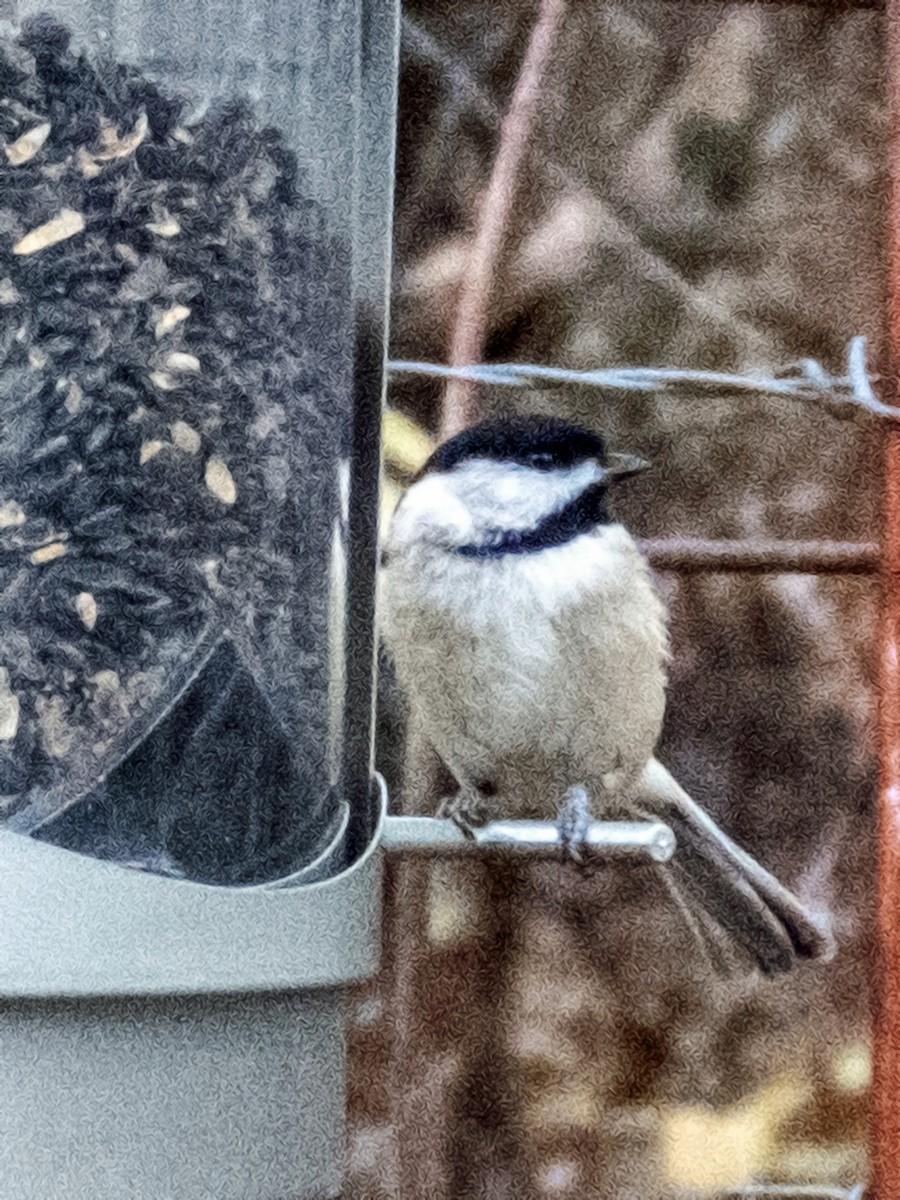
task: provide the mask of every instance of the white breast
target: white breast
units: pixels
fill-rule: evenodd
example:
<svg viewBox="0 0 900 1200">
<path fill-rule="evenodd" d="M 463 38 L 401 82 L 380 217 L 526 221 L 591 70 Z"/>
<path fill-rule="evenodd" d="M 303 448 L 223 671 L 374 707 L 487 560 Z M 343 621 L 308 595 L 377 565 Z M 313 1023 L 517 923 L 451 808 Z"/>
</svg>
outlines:
<svg viewBox="0 0 900 1200">
<path fill-rule="evenodd" d="M 388 542 L 388 563 L 382 574 L 381 609 L 382 630 L 413 711 L 442 757 L 464 784 L 489 780 L 509 794 L 507 813 L 555 814 L 562 796 L 554 793 L 576 782 L 598 781 L 610 775 L 636 773 L 653 751 L 663 717 L 666 645 L 664 615 L 645 566 L 625 528 L 614 525 L 598 528 L 563 545 L 535 553 L 480 560 L 455 555 L 419 541 L 404 544 L 403 533 Z"/>
</svg>

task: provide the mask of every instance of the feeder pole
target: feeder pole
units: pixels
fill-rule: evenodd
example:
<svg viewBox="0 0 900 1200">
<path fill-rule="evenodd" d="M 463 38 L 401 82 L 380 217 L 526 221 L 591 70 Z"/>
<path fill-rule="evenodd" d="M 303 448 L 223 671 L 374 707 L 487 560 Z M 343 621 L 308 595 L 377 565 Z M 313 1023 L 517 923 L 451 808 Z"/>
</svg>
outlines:
<svg viewBox="0 0 900 1200">
<path fill-rule="evenodd" d="M 880 756 L 877 943 L 878 947 L 877 1003 L 874 1044 L 874 1071 L 872 1172 L 877 1200 L 900 1200 L 900 427 L 893 423 L 887 428 L 884 463 L 884 528 L 882 570 L 882 607 L 879 646 L 880 693 L 879 700 Z M 891 122 L 889 156 L 890 185 L 889 208 L 889 332 L 890 378 L 896 383 L 900 369 L 900 0 L 888 0 L 886 17 L 888 98 Z"/>
</svg>

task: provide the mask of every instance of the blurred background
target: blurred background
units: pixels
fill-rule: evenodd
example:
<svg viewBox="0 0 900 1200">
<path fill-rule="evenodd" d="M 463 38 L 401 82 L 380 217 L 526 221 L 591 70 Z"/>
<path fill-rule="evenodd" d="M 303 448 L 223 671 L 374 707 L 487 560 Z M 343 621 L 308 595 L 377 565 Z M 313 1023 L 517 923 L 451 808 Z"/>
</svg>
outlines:
<svg viewBox="0 0 900 1200">
<path fill-rule="evenodd" d="M 866 1179 L 875 812 L 874 690 L 876 579 L 869 574 L 664 573 L 657 580 L 669 609 L 674 653 L 661 759 L 732 835 L 833 924 L 840 946 L 835 961 L 774 980 L 714 977 L 649 868 L 604 869 L 588 881 L 552 864 L 517 871 L 497 864 L 405 865 L 389 878 L 387 951 L 382 978 L 355 994 L 352 1025 L 348 1196 L 490 1197 L 720 1197 L 752 1183 L 850 1187 Z M 778 375 L 806 357 L 842 375 L 850 338 L 864 334 L 873 372 L 883 357 L 887 127 L 883 13 L 834 5 L 680 3 L 670 0 L 557 4 L 557 25 L 491 268 L 481 359 L 573 367 L 652 366 Z M 640 537 L 875 540 L 879 534 L 881 429 L 872 417 L 840 418 L 819 405 L 766 395 L 636 393 L 572 387 L 480 388 L 466 399 L 469 416 L 550 411 L 606 432 L 614 449 L 640 453 L 656 467 L 619 491 L 616 514 Z M 447 363 L 457 343 L 460 299 L 477 265 L 470 256 L 502 143 L 501 130 L 540 12 L 534 0 L 461 0 L 447 7 L 407 0 L 403 20 L 391 357 Z M 422 747 L 406 745 L 403 707 L 384 664 L 377 755 L 396 807 L 427 807 L 448 784 Z M 414 426 L 393 426 L 388 498 L 454 415 L 442 382 L 395 375 L 388 399 Z"/>
</svg>

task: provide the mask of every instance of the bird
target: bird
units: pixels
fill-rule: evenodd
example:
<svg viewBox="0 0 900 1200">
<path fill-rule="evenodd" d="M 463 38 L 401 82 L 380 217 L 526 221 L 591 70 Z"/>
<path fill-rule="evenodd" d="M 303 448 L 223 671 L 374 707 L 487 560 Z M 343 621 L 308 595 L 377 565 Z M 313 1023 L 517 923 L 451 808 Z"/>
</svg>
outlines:
<svg viewBox="0 0 900 1200">
<path fill-rule="evenodd" d="M 790 970 L 799 959 L 828 957 L 833 950 L 830 934 L 776 878 L 729 839 L 654 756 L 665 713 L 669 645 L 666 614 L 647 563 L 627 529 L 609 516 L 610 491 L 650 465 L 634 455 L 611 452 L 602 435 L 552 416 L 528 415 L 487 420 L 469 427 L 437 446 L 398 504 L 383 543 L 379 580 L 380 630 L 414 722 L 458 781 L 459 791 L 440 811 L 467 830 L 497 819 L 557 820 L 562 837 L 578 822 L 580 805 L 595 819 L 663 820 L 675 833 L 676 850 L 664 881 L 714 962 L 723 964 L 728 946 L 766 975 Z"/>
</svg>

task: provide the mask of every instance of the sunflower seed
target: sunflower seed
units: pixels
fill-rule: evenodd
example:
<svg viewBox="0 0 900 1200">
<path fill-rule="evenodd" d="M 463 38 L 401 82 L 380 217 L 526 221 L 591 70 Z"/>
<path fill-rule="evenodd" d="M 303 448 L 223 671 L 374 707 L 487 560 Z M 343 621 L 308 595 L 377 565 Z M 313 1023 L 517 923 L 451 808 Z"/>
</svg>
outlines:
<svg viewBox="0 0 900 1200">
<path fill-rule="evenodd" d="M 155 336 L 158 340 L 173 330 L 190 315 L 191 309 L 184 305 L 179 304 L 167 309 L 157 320 L 154 326 Z"/>
<path fill-rule="evenodd" d="M 219 500 L 225 504 L 230 505 L 235 502 L 237 495 L 235 482 L 226 464 L 220 458 L 212 457 L 207 462 L 205 472 L 205 483 L 208 490 Z"/>
<path fill-rule="evenodd" d="M 56 541 L 41 547 L 33 552 L 30 556 L 30 561 L 36 565 L 40 565 L 52 561 L 65 555 L 67 551 L 66 545 L 62 542 Z"/>
<path fill-rule="evenodd" d="M 184 421 L 178 420 L 169 426 L 173 442 L 180 449 L 192 454 L 196 453 L 200 450 L 201 440 L 199 433 L 191 426 Z"/>
<path fill-rule="evenodd" d="M 9 673 L 6 668 L 0 668 L 0 741 L 12 741 L 15 737 L 18 729 L 20 709 L 20 704 L 17 695 L 11 690 Z"/>
<path fill-rule="evenodd" d="M 51 130 L 51 124 L 47 121 L 33 127 L 10 144 L 5 147 L 5 154 L 11 165 L 18 166 L 30 161 L 40 150 L 46 142 Z"/>
<path fill-rule="evenodd" d="M 169 354 L 165 361 L 166 367 L 173 371 L 194 372 L 199 372 L 201 365 L 199 359 L 195 356 L 191 354 L 182 352 L 174 352 Z"/>
<path fill-rule="evenodd" d="M 75 599 L 75 609 L 85 628 L 90 631 L 94 629 L 98 615 L 98 606 L 95 597 L 89 592 L 80 592 Z"/>
<path fill-rule="evenodd" d="M 31 255 L 82 232 L 85 228 L 85 221 L 82 214 L 71 209 L 63 208 L 57 217 L 34 229 L 19 240 L 13 247 L 13 253 L 20 256 Z"/>
<path fill-rule="evenodd" d="M 153 458 L 165 447 L 166 443 L 161 440 L 149 440 L 141 444 L 139 459 L 141 466 Z"/>
<path fill-rule="evenodd" d="M 18 526 L 24 524 L 26 517 L 21 505 L 14 501 L 8 501 L 0 506 L 0 528 L 5 528 Z"/>
</svg>

